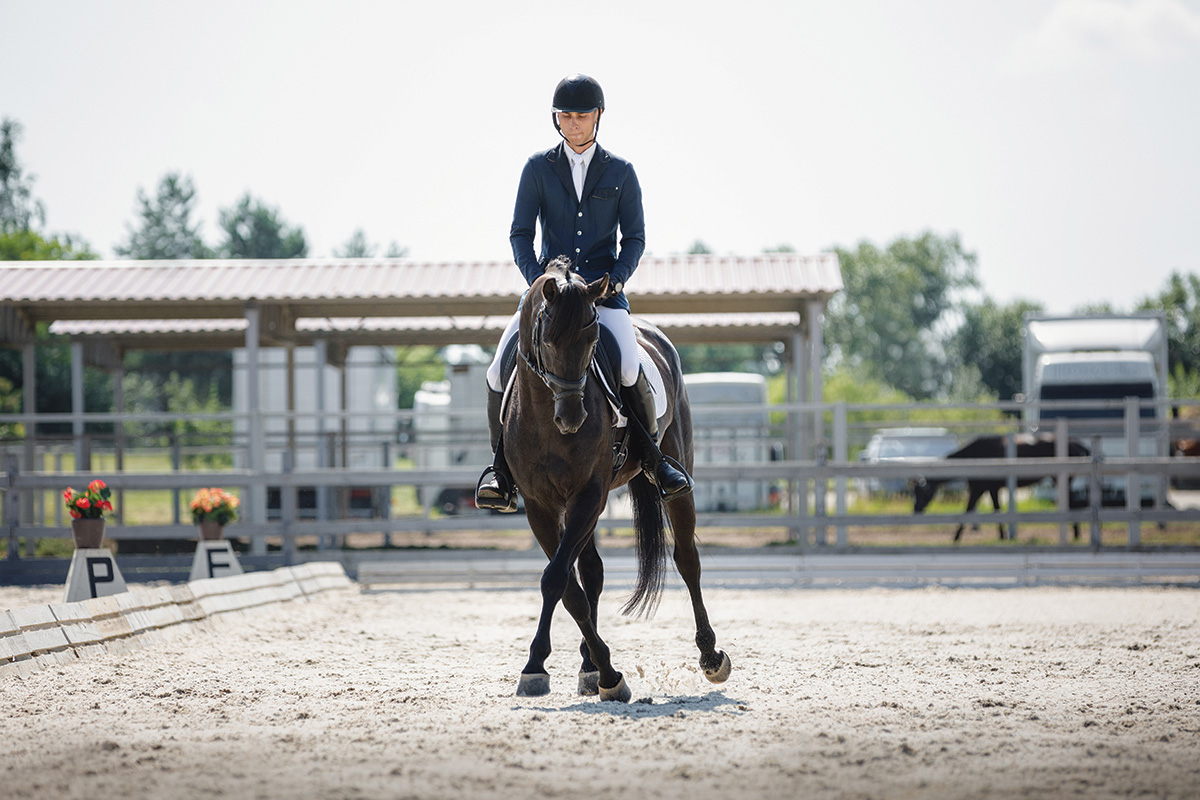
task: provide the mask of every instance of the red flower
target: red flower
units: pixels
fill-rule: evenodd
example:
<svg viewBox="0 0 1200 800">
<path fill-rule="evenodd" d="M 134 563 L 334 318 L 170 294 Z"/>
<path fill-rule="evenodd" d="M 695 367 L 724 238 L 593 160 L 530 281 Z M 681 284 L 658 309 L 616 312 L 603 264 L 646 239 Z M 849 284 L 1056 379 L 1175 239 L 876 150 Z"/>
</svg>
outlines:
<svg viewBox="0 0 1200 800">
<path fill-rule="evenodd" d="M 106 488 L 106 485 L 103 480 L 99 479 L 95 479 L 89 484 L 88 489 L 89 492 L 98 492 L 102 489 Z"/>
<path fill-rule="evenodd" d="M 76 502 L 76 506 L 80 509 L 86 509 L 90 508 L 91 504 L 87 497 L 80 497 Z"/>
</svg>

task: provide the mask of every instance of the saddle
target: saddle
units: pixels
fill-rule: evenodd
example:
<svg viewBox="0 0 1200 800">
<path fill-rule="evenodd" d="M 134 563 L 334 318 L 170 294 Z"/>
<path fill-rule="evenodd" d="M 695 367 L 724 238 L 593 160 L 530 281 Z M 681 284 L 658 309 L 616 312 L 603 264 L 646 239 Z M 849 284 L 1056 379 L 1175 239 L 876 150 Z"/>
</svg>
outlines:
<svg viewBox="0 0 1200 800">
<path fill-rule="evenodd" d="M 623 401 L 620 395 L 620 352 L 615 337 L 605 326 L 599 326 L 599 338 L 589 370 L 598 380 L 613 411 L 613 428 L 626 427 L 626 419 L 623 413 Z M 515 371 L 518 357 L 519 336 L 513 336 L 503 351 L 501 363 L 502 368 L 501 379 L 503 395 L 501 419 L 507 414 L 510 401 L 512 384 L 511 378 Z M 618 473 L 627 460 L 629 449 L 628 429 L 615 439 L 613 447 L 613 474 Z M 643 369 L 647 363 L 654 364 L 648 357 L 642 357 Z M 655 368 L 654 378 L 658 380 L 661 394 L 661 379 Z"/>
</svg>

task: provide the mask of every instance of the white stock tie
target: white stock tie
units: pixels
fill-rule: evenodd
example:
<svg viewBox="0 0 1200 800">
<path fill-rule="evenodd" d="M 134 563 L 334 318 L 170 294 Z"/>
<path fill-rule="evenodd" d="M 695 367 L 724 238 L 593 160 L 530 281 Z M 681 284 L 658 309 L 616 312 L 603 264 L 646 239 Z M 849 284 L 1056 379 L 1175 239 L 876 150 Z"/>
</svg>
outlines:
<svg viewBox="0 0 1200 800">
<path fill-rule="evenodd" d="M 573 180 L 578 202 L 582 201 L 584 178 L 584 163 L 582 158 L 577 159 L 572 159 L 573 167 Z"/>
</svg>

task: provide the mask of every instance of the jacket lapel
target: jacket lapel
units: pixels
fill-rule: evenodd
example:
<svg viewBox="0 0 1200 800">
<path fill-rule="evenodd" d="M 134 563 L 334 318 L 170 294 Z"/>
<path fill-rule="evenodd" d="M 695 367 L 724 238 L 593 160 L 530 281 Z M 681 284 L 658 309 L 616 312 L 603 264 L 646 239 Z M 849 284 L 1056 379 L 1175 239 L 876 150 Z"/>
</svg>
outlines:
<svg viewBox="0 0 1200 800">
<path fill-rule="evenodd" d="M 573 179 L 571 173 L 571 168 L 569 159 L 565 156 L 565 143 L 560 143 L 551 155 L 552 169 L 559 178 L 571 199 L 575 197 L 575 191 Z"/>
</svg>

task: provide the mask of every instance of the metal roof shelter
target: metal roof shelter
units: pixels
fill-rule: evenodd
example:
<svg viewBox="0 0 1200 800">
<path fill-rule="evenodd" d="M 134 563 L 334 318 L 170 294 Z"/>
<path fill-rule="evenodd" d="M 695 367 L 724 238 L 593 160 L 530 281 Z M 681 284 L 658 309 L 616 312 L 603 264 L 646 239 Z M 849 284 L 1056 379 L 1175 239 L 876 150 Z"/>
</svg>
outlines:
<svg viewBox="0 0 1200 800">
<path fill-rule="evenodd" d="M 341 362 L 347 347 L 358 345 L 445 344 L 494 344 L 527 286 L 511 261 L 425 262 L 408 259 L 292 259 L 266 260 L 0 262 L 0 346 L 23 348 L 25 387 L 34 385 L 35 325 L 52 322 L 51 331 L 72 338 L 74 409 L 81 415 L 83 364 L 120 372 L 126 350 L 247 348 L 251 371 L 250 408 L 257 408 L 255 373 L 258 347 L 317 345 L 331 363 Z M 789 401 L 821 402 L 822 313 L 829 298 L 843 288 L 837 255 L 780 253 L 741 257 L 712 255 L 643 257 L 628 295 L 635 313 L 655 321 L 675 343 L 783 341 L 789 350 Z M 34 393 L 26 391 L 24 413 L 34 415 Z"/>
</svg>

